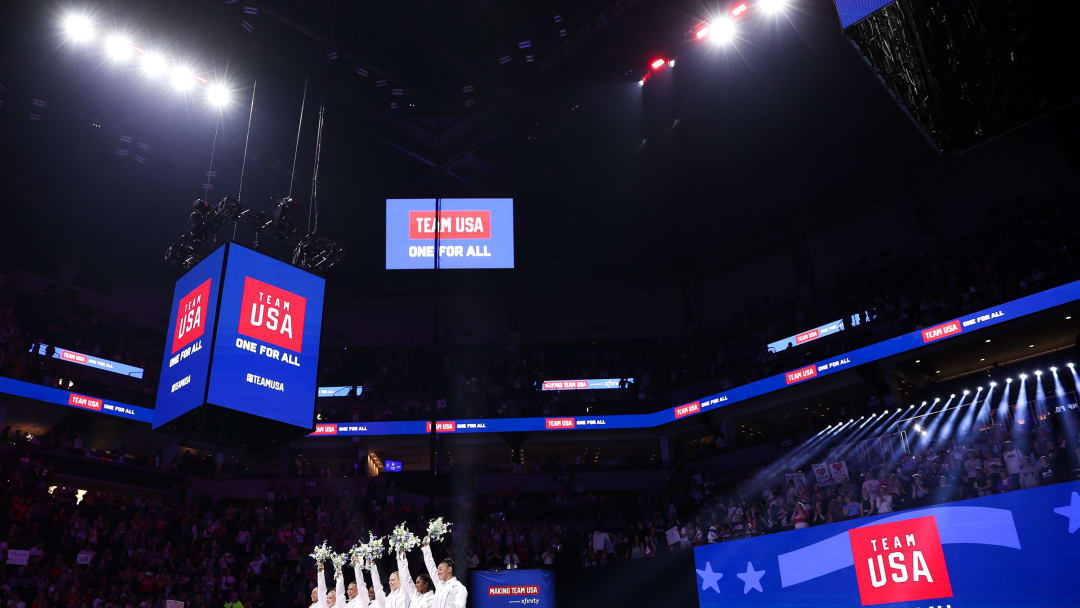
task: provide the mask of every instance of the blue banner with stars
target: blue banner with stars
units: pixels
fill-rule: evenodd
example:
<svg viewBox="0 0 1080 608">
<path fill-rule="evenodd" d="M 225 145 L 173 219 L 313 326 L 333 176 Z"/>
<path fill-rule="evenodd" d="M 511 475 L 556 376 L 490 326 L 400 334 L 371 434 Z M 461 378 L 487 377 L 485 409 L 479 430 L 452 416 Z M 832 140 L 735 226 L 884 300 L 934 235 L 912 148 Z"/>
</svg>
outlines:
<svg viewBox="0 0 1080 608">
<path fill-rule="evenodd" d="M 885 608 L 982 608 L 1080 605 L 1080 488 L 1080 482 L 1070 482 L 752 538 L 702 546 L 694 549 L 697 588 L 701 607 L 763 606 L 797 608 L 827 606 L 845 607 L 878 606 Z"/>
</svg>

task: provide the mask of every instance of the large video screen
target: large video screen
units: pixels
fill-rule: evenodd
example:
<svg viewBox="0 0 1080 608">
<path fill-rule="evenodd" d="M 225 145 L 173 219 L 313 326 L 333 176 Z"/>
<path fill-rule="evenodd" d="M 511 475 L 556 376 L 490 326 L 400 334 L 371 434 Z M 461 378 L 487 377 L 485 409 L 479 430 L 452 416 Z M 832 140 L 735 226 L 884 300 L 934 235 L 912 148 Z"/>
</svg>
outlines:
<svg viewBox="0 0 1080 608">
<path fill-rule="evenodd" d="M 229 247 L 207 399 L 208 403 L 311 429 L 317 388 L 316 381 L 325 282 L 323 278 L 233 243 Z"/>
<path fill-rule="evenodd" d="M 700 606 L 705 607 L 775 606 L 798 608 L 879 606 L 885 608 L 945 607 L 968 608 L 1058 607 L 1079 605 L 1080 589 L 1076 581 L 1076 568 L 1080 561 L 1080 482 L 1070 482 L 877 516 L 694 548 L 694 557 Z"/>
<path fill-rule="evenodd" d="M 220 247 L 179 279 L 175 286 L 156 401 L 153 427 L 157 427 L 199 406 L 204 403 L 214 324 L 224 259 L 225 247 Z"/>
<path fill-rule="evenodd" d="M 429 198 L 425 199 L 386 199 L 386 269 L 434 269 L 436 262 L 436 234 L 438 237 L 438 269 L 486 269 L 514 267 L 514 238 L 513 199 L 505 198 Z"/>
</svg>

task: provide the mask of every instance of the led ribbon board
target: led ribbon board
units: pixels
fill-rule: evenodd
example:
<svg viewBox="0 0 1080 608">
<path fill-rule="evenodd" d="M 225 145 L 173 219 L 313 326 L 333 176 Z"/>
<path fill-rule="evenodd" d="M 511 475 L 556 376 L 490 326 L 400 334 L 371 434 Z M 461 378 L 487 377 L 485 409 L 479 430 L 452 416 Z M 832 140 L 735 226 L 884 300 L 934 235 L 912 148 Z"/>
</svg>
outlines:
<svg viewBox="0 0 1080 608">
<path fill-rule="evenodd" d="M 0 376 L 0 393 L 8 394 L 44 402 L 135 421 L 150 423 L 154 416 L 154 410 L 109 399 L 32 383 Z"/>
<path fill-rule="evenodd" d="M 775 353 L 785 350 L 789 348 L 802 345 L 818 339 L 844 330 L 845 326 L 843 320 L 837 320 L 822 325 L 810 330 L 804 331 L 789 337 L 769 343 L 767 347 L 768 352 Z"/>
<path fill-rule="evenodd" d="M 701 607 L 782 606 L 790 608 L 879 606 L 886 608 L 950 605 L 967 608 L 1011 608 L 1018 605 L 1049 607 L 1075 605 L 1078 591 L 1074 566 L 1080 561 L 1080 482 L 1069 482 L 907 511 L 697 547 L 694 556 L 699 603 Z"/>
<path fill-rule="evenodd" d="M 53 358 L 126 376 L 139 379 L 143 378 L 143 368 L 138 367 L 71 350 L 54 347 Z M 39 343 L 35 352 L 42 356 L 47 356 L 49 346 L 43 343 Z"/>
<path fill-rule="evenodd" d="M 312 427 L 325 281 L 321 278 L 232 242 L 218 249 L 176 282 L 154 422 L 155 428 L 206 403 L 306 428 Z"/>
<path fill-rule="evenodd" d="M 622 383 L 624 379 L 618 378 L 598 378 L 596 379 L 560 380 L 544 380 L 541 385 L 541 391 L 595 390 L 614 389 L 622 388 Z M 625 378 L 628 387 L 634 383 L 634 378 Z"/>
<path fill-rule="evenodd" d="M 686 403 L 647 414 L 596 416 L 573 416 L 553 418 L 503 418 L 438 421 L 436 431 L 455 433 L 650 428 L 720 407 L 761 396 L 797 384 L 918 349 L 930 343 L 969 333 L 1069 303 L 1080 299 L 1080 280 L 899 336 L 797 369 L 775 375 Z M 431 431 L 429 421 L 397 421 L 393 422 L 357 422 L 325 423 L 323 432 L 314 435 L 378 435 L 423 434 Z"/>
<path fill-rule="evenodd" d="M 514 267 L 514 242 L 513 199 L 436 199 L 386 199 L 386 269 L 435 269 L 437 235 L 438 267 L 444 269 L 485 269 Z"/>
</svg>

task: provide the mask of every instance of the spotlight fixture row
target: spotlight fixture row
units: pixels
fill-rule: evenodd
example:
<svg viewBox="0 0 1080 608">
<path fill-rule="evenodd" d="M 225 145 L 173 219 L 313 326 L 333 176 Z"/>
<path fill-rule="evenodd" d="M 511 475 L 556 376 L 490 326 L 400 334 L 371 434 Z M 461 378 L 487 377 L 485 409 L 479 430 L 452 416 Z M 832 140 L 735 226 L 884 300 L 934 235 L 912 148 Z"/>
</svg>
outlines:
<svg viewBox="0 0 1080 608">
<path fill-rule="evenodd" d="M 738 0 L 729 6 L 725 13 L 701 23 L 691 30 L 690 39 L 694 42 L 701 42 L 708 41 L 717 46 L 725 46 L 734 43 L 739 35 L 739 22 L 751 12 L 751 8 L 768 16 L 777 17 L 785 12 L 791 0 Z M 649 79 L 651 74 L 666 67 L 675 68 L 675 60 L 670 58 L 658 57 L 650 61 L 649 68 L 638 82 L 638 86 L 644 86 Z"/>
<path fill-rule="evenodd" d="M 211 106 L 221 109 L 227 107 L 231 102 L 231 89 L 225 82 L 212 82 L 206 77 L 200 74 L 189 64 L 179 59 L 171 60 L 165 56 L 137 44 L 128 36 L 120 31 L 105 35 L 102 42 L 102 50 L 109 61 L 120 65 L 136 60 L 142 76 L 149 80 L 159 80 L 167 78 L 173 89 L 182 94 L 187 94 L 198 88 L 202 88 L 205 99 Z M 100 36 L 92 17 L 84 13 L 73 12 L 68 14 L 62 19 L 61 26 L 67 41 L 73 45 L 88 45 Z"/>
</svg>

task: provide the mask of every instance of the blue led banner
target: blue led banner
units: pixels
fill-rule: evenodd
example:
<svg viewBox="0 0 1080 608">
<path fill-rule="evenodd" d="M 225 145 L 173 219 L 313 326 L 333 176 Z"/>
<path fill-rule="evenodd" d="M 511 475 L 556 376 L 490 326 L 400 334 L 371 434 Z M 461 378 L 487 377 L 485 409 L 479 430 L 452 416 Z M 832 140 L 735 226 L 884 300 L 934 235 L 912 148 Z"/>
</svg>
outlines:
<svg viewBox="0 0 1080 608">
<path fill-rule="evenodd" d="M 826 336 L 843 331 L 845 327 L 843 320 L 837 320 L 822 325 L 810 330 L 804 331 L 789 337 L 769 343 L 767 347 L 768 352 L 772 353 L 776 353 L 793 347 L 802 345 Z"/>
<path fill-rule="evenodd" d="M 401 461 L 391 460 L 384 460 L 383 463 L 385 472 L 401 472 L 403 469 L 403 465 Z"/>
<path fill-rule="evenodd" d="M 126 376 L 139 379 L 143 378 L 143 368 L 137 367 L 91 355 L 54 346 L 53 358 Z M 30 351 L 43 356 L 47 356 L 49 345 L 38 342 L 36 351 Z"/>
<path fill-rule="evenodd" d="M 633 378 L 596 378 L 592 379 L 562 380 L 544 380 L 541 384 L 541 391 L 597 390 L 616 389 L 632 386 L 634 382 Z"/>
<path fill-rule="evenodd" d="M 513 569 L 495 572 L 476 570 L 472 570 L 469 596 L 475 608 L 505 608 L 519 606 L 530 606 L 538 608 L 555 608 L 555 572 L 550 570 L 527 570 Z"/>
<path fill-rule="evenodd" d="M 969 333 L 1069 303 L 1080 299 L 1080 281 L 1076 281 L 997 306 L 905 334 L 794 370 L 779 374 L 679 405 L 648 414 L 549 418 L 503 418 L 472 420 L 441 421 L 436 431 L 454 433 L 605 429 L 651 428 L 720 407 L 761 396 L 797 384 L 918 349 L 930 343 Z M 341 430 L 333 423 L 335 431 L 318 434 L 359 434 L 419 434 L 430 432 L 430 424 L 423 421 L 403 421 L 399 422 L 341 423 L 342 428 L 364 430 Z"/>
<path fill-rule="evenodd" d="M 0 377 L 0 392 L 21 397 L 125 419 L 149 423 L 153 420 L 154 410 L 103 398 L 4 377 Z"/>
<path fill-rule="evenodd" d="M 961 608 L 1012 608 L 1016 606 L 1076 606 L 1080 593 L 1075 570 L 1080 558 L 1080 482 L 1070 482 L 775 534 L 702 546 L 694 549 L 697 590 L 701 607 L 778 606 L 797 608 L 879 606 L 883 608 L 909 608 L 952 605 Z"/>
<path fill-rule="evenodd" d="M 320 386 L 318 389 L 317 396 L 321 398 L 326 397 L 347 397 L 351 395 L 353 387 L 351 386 Z"/>
</svg>

